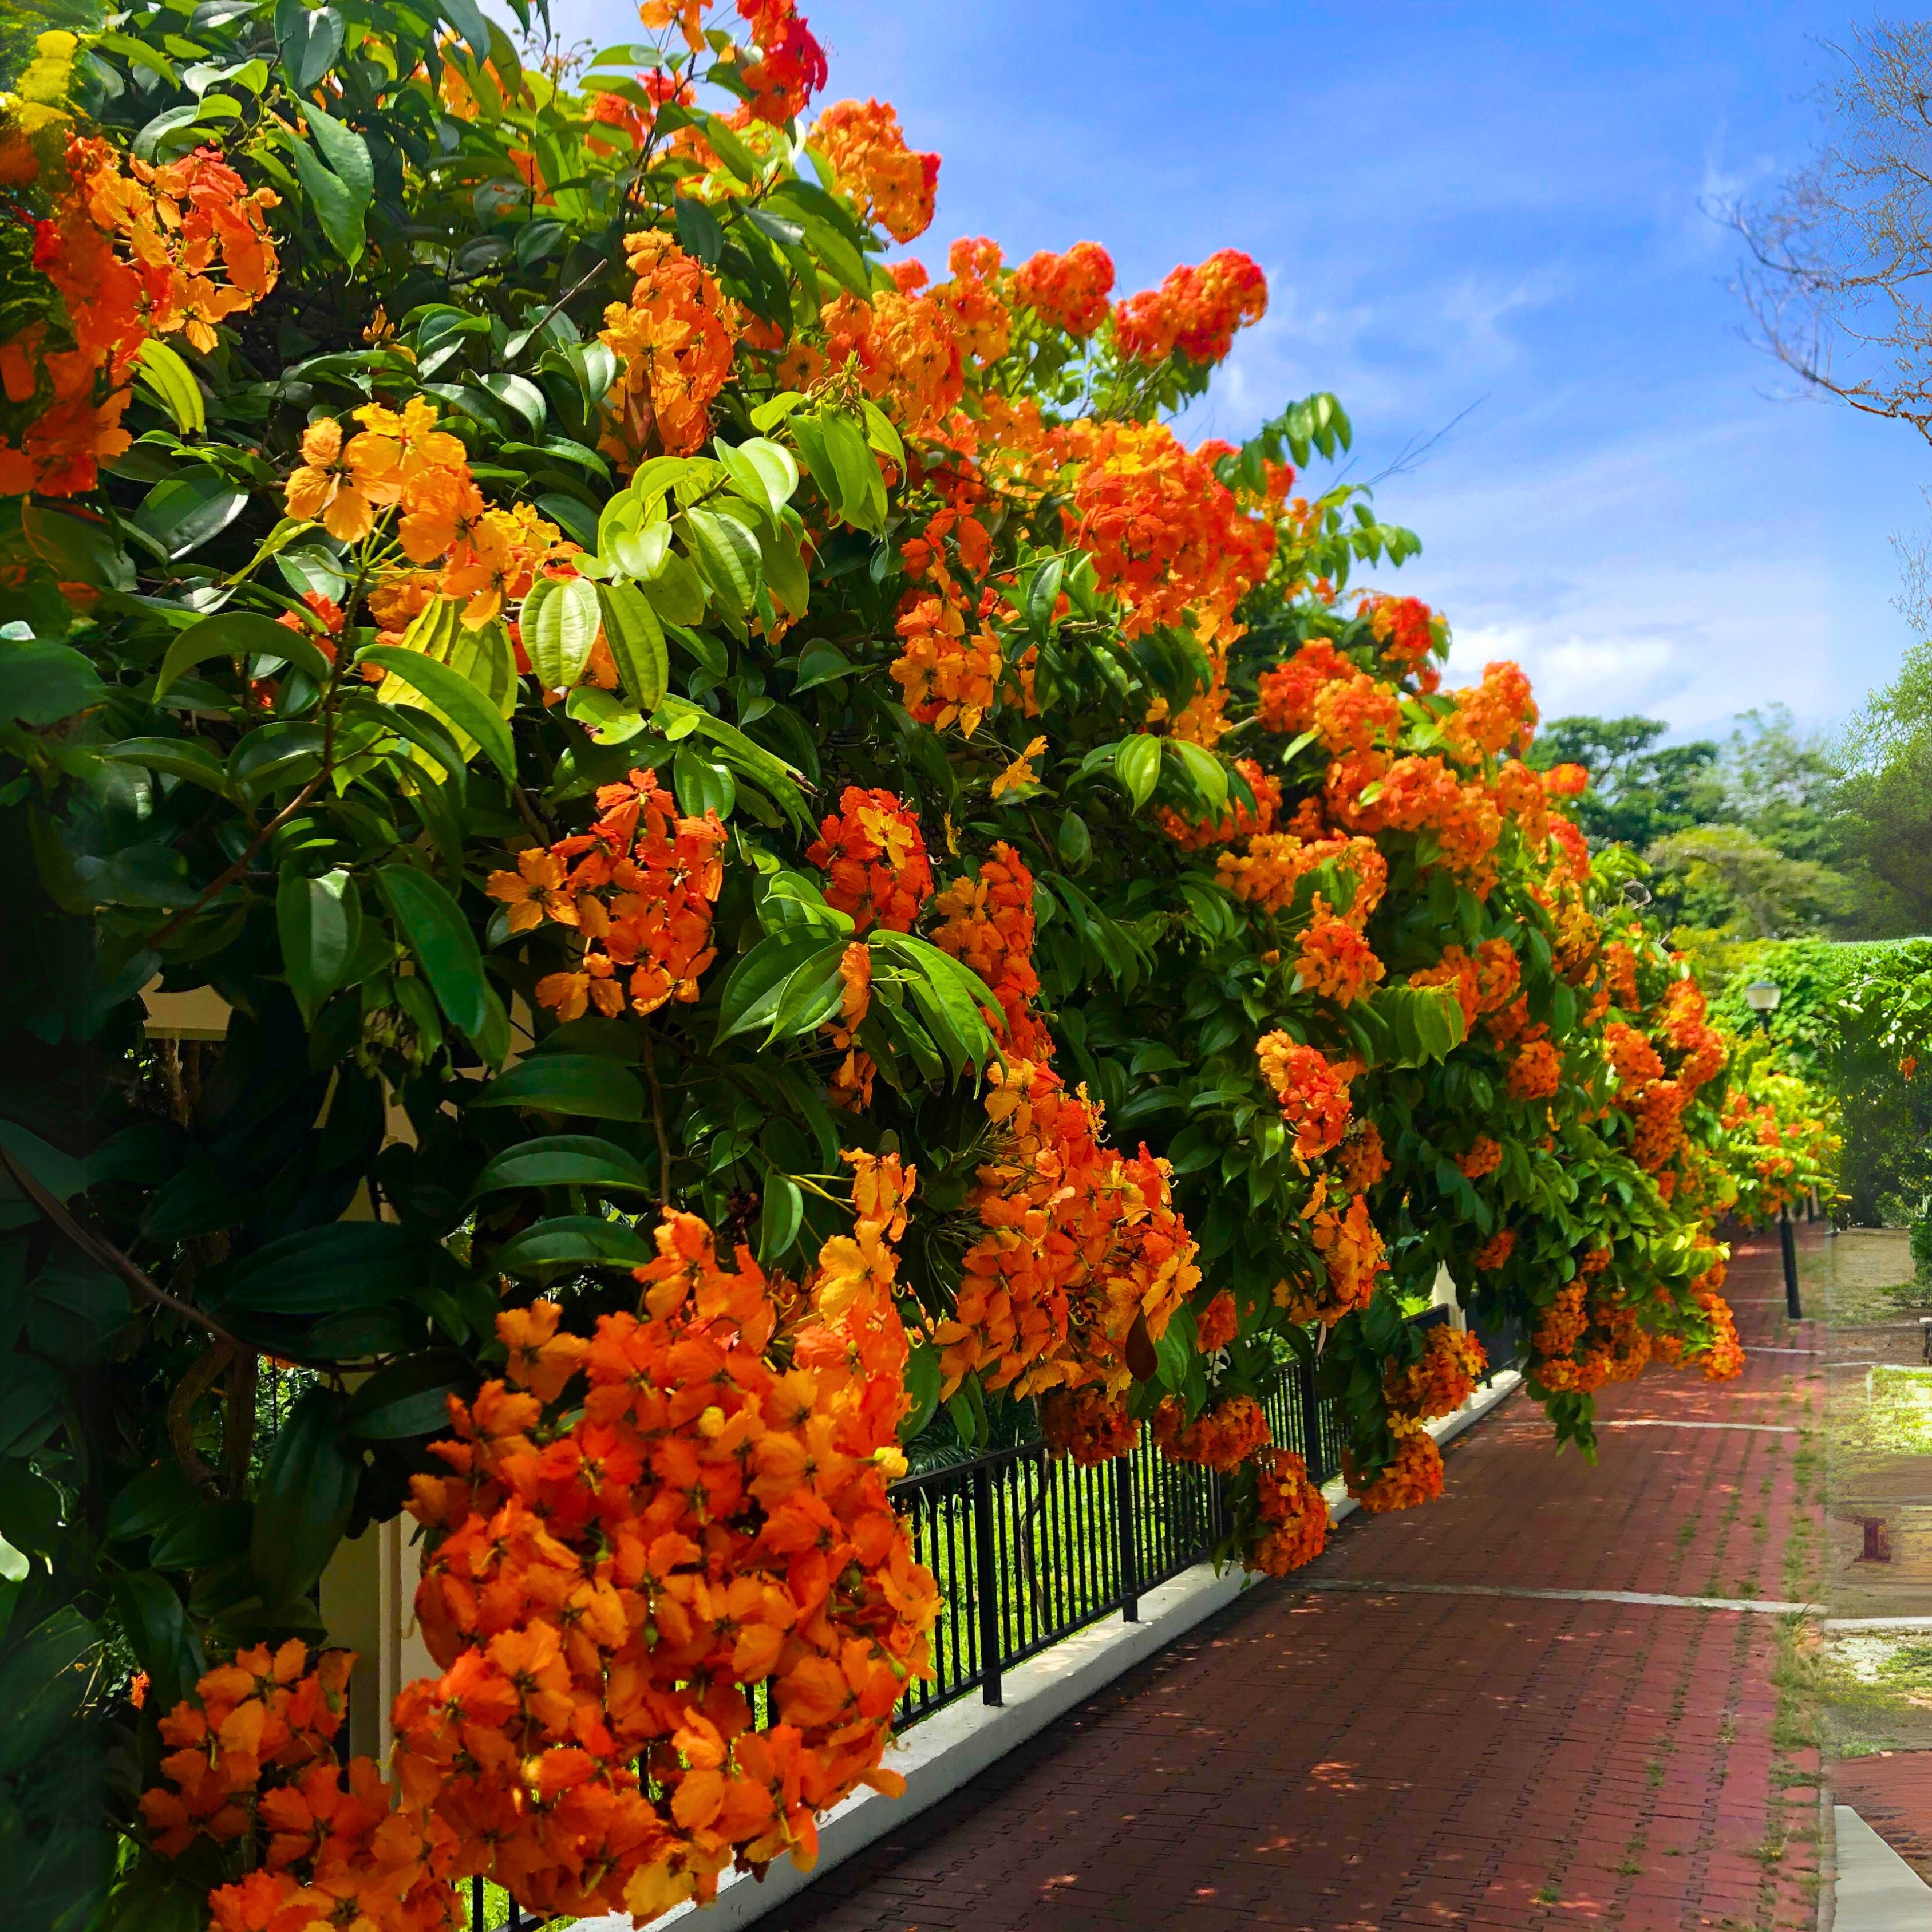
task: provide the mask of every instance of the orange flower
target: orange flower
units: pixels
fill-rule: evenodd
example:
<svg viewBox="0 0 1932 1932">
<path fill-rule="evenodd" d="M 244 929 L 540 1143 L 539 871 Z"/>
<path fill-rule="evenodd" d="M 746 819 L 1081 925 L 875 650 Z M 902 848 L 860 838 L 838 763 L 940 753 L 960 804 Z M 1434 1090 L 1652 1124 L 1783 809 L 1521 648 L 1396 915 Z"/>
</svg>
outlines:
<svg viewBox="0 0 1932 1932">
<path fill-rule="evenodd" d="M 329 534 L 340 542 L 354 543 L 368 536 L 374 526 L 376 510 L 393 505 L 400 496 L 400 481 L 394 473 L 394 458 L 382 440 L 358 434 L 345 446 L 340 424 L 333 418 L 322 418 L 305 429 L 302 442 L 302 464 L 290 475 L 285 488 L 286 514 L 298 520 L 321 520 Z"/>
</svg>

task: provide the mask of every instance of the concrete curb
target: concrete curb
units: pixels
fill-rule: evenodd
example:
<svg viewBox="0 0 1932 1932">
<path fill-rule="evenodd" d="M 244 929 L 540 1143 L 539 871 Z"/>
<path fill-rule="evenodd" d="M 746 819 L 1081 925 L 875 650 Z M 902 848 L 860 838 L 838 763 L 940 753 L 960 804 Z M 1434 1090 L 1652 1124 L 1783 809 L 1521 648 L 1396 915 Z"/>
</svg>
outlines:
<svg viewBox="0 0 1932 1932">
<path fill-rule="evenodd" d="M 703 1910 L 706 1932 L 748 1926 L 824 1874 L 949 1796 L 1060 1716 L 1235 1600 L 1255 1578 L 1237 1569 L 1217 1575 L 1204 1563 L 1141 1596 L 1139 1622 L 1128 1624 L 1118 1613 L 1070 1636 L 1043 1653 L 1003 1673 L 1004 1706 L 995 1708 L 963 1699 L 914 1726 L 886 1762 L 906 1779 L 906 1793 L 896 1801 L 866 1790 L 855 1794 L 820 1820 L 820 1856 L 812 1871 L 802 1870 L 787 1860 L 770 1866 L 761 1882 L 742 1873 L 725 1875 L 713 1906 L 681 1905 L 656 1923 L 665 1925 Z M 1461 1410 L 1427 1426 L 1438 1442 L 1448 1442 L 1490 1412 L 1521 1386 L 1520 1374 L 1502 1371 Z M 1324 1489 L 1332 1518 L 1340 1522 L 1358 1507 L 1337 1478 Z M 578 1932 L 632 1932 L 632 1922 L 624 1914 L 580 1921 Z"/>
<path fill-rule="evenodd" d="M 1833 1924 L 1836 1932 L 1923 1932 L 1932 1922 L 1932 1890 L 1897 1852 L 1850 1806 L 1839 1804 L 1833 1808 L 1836 1851 Z"/>
</svg>

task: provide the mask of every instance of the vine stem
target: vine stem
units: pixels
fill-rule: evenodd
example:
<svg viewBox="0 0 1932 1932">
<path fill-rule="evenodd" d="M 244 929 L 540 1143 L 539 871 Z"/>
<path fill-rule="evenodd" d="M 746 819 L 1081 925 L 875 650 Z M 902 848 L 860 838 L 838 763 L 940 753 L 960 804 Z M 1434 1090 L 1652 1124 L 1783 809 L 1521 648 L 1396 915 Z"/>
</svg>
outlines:
<svg viewBox="0 0 1932 1932">
<path fill-rule="evenodd" d="M 652 1030 L 648 1023 L 643 1028 L 643 1060 L 651 1099 L 652 1116 L 658 1155 L 658 1190 L 662 1208 L 668 1212 L 671 1206 L 669 1192 L 670 1159 L 667 1128 L 663 1111 L 662 1092 L 656 1069 Z"/>
<path fill-rule="evenodd" d="M 256 1354 L 265 1352 L 240 1340 L 212 1316 L 160 1287 L 140 1266 L 112 1244 L 86 1229 L 4 1144 L 0 1144 L 0 1160 L 15 1183 L 43 1215 L 89 1258 L 110 1271 L 143 1300 L 167 1310 L 201 1328 L 232 1350 Z M 278 1350 L 277 1358 L 301 1366 L 318 1367 L 327 1365 L 306 1362 Z"/>
</svg>

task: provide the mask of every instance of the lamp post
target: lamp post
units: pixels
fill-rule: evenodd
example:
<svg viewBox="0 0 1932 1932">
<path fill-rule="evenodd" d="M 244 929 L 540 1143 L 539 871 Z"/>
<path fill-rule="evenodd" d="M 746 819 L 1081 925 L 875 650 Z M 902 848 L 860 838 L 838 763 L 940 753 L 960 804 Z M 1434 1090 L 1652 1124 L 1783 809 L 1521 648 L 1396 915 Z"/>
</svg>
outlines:
<svg viewBox="0 0 1932 1932">
<path fill-rule="evenodd" d="M 1780 1244 L 1788 1316 L 1794 1322 L 1802 1318 L 1795 1245 L 1795 1234 L 1787 1202 L 1781 1202 L 1780 1209 Z M 1746 1004 L 1759 1016 L 1768 1037 L 1772 1014 L 1777 1010 L 1781 998 L 1781 988 L 1775 982 L 1761 979 L 1749 982 L 1743 990 Z"/>
</svg>

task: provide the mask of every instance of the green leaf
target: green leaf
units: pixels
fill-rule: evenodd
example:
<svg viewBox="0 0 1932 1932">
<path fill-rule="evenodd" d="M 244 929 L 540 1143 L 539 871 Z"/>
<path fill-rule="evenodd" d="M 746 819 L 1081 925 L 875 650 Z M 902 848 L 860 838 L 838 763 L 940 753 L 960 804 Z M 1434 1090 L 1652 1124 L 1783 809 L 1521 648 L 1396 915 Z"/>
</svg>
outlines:
<svg viewBox="0 0 1932 1932">
<path fill-rule="evenodd" d="M 178 430 L 184 436 L 201 433 L 206 428 L 206 409 L 202 392 L 187 362 L 160 338 L 151 336 L 142 341 L 135 358 L 142 373 L 173 418 Z"/>
<path fill-rule="evenodd" d="M 824 412 L 818 417 L 826 452 L 838 482 L 840 509 L 846 519 L 856 527 L 877 533 L 883 526 L 885 506 L 882 478 L 865 435 L 850 417 L 836 412 Z"/>
<path fill-rule="evenodd" d="M 1185 740 L 1170 738 L 1164 741 L 1168 753 L 1178 758 L 1196 791 L 1203 797 L 1211 814 L 1218 815 L 1226 806 L 1228 794 L 1227 770 L 1219 758 L 1201 745 Z"/>
<path fill-rule="evenodd" d="M 596 589 L 605 637 L 624 690 L 644 711 L 654 710 L 662 700 L 668 680 L 668 658 L 663 627 L 648 597 L 633 585 L 599 585 Z"/>
<path fill-rule="evenodd" d="M 906 1366 L 905 1387 L 912 1400 L 912 1408 L 898 1424 L 898 1437 L 902 1444 L 911 1442 L 924 1428 L 938 1406 L 944 1378 L 940 1349 L 934 1343 L 926 1340 L 911 1350 Z"/>
<path fill-rule="evenodd" d="M 253 1512 L 248 1502 L 200 1502 L 165 1526 L 153 1539 L 148 1556 L 152 1568 L 162 1571 L 204 1569 L 240 1555 L 248 1549 Z"/>
<path fill-rule="evenodd" d="M 326 165 L 316 151 L 308 142 L 291 139 L 284 142 L 302 186 L 326 239 L 344 262 L 352 266 L 361 258 L 365 246 L 364 221 L 365 205 L 358 202 L 353 190 Z"/>
<path fill-rule="evenodd" d="M 628 1268 L 646 1264 L 656 1257 L 654 1244 L 626 1223 L 587 1216 L 555 1216 L 534 1223 L 490 1255 L 492 1268 L 527 1276 L 539 1276 L 558 1267 L 587 1264 Z"/>
<path fill-rule="evenodd" d="M 761 436 L 734 446 L 718 440 L 714 445 L 719 459 L 740 489 L 749 500 L 766 506 L 774 517 L 778 516 L 796 488 L 800 476 L 795 458 L 781 446 Z"/>
<path fill-rule="evenodd" d="M 295 93 L 305 97 L 327 74 L 342 48 L 344 35 L 344 20 L 333 7 L 324 6 L 308 10 L 298 5 L 277 10 L 276 31 L 282 63 Z"/>
<path fill-rule="evenodd" d="M 122 740 L 100 748 L 99 755 L 109 761 L 137 765 L 187 781 L 226 799 L 235 800 L 240 796 L 227 778 L 223 762 L 206 745 L 197 739 L 137 738 Z"/>
<path fill-rule="evenodd" d="M 1036 637 L 1044 640 L 1050 630 L 1066 565 L 1065 557 L 1056 555 L 1048 559 L 1035 572 L 1028 592 L 1025 609 L 1028 627 Z"/>
<path fill-rule="evenodd" d="M 656 1184 L 637 1160 L 616 1144 L 594 1136 L 558 1136 L 526 1141 L 497 1156 L 486 1165 L 470 1192 L 472 1200 L 494 1192 L 536 1187 L 574 1186 L 656 1196 Z"/>
<path fill-rule="evenodd" d="M 32 1763 L 75 1716 L 92 1684 L 89 1660 L 102 1645 L 101 1633 L 75 1609 L 68 1605 L 56 1611 L 22 1637 L 14 1640 L 0 1667 L 0 1709 L 7 1712 L 7 1723 L 0 1727 L 0 1774 L 19 1772 Z M 26 1849 L 15 1835 L 16 1856 Z"/>
<path fill-rule="evenodd" d="M 183 1666 L 188 1650 L 188 1630 L 182 1599 L 165 1576 L 151 1569 L 122 1576 L 115 1580 L 112 1594 L 116 1615 L 141 1666 L 150 1677 L 150 1692 L 158 1710 L 170 1710 L 190 1690 Z"/>
<path fill-rule="evenodd" d="M 154 538 L 170 561 L 185 556 L 218 535 L 242 513 L 251 500 L 249 491 L 236 488 L 220 471 L 211 466 L 200 466 L 157 484 L 134 514 L 134 523 Z"/>
<path fill-rule="evenodd" d="M 1162 740 L 1142 732 L 1122 741 L 1117 748 L 1113 767 L 1136 812 L 1145 805 L 1152 796 L 1160 775 Z"/>
<path fill-rule="evenodd" d="M 163 657 L 154 686 L 153 700 L 157 702 L 190 668 L 218 656 L 245 660 L 255 656 L 278 656 L 295 665 L 320 686 L 328 682 L 332 668 L 328 661 L 304 632 L 290 628 L 256 610 L 224 610 L 190 625 L 176 638 Z"/>
<path fill-rule="evenodd" d="M 30 640 L 0 640 L 0 724 L 18 722 L 32 726 L 51 724 L 101 702 L 107 691 L 86 656 L 65 645 Z"/>
<path fill-rule="evenodd" d="M 706 205 L 691 197 L 679 195 L 674 199 L 674 220 L 680 245 L 710 269 L 716 268 L 723 246 L 723 232 L 716 217 Z"/>
<path fill-rule="evenodd" d="M 606 1120 L 634 1122 L 644 1118 L 644 1091 L 634 1076 L 614 1060 L 599 1055 L 558 1052 L 540 1054 L 523 1060 L 486 1084 L 468 1103 L 471 1108 L 512 1106 Z"/>
<path fill-rule="evenodd" d="M 382 1305 L 404 1298 L 410 1290 L 450 1264 L 441 1250 L 420 1234 L 394 1222 L 344 1221 L 286 1235 L 209 1271 L 201 1287 L 210 1302 L 222 1309 L 264 1316 L 290 1316 L 324 1315 Z"/>
<path fill-rule="evenodd" d="M 721 820 L 728 819 L 736 802 L 736 786 L 729 769 L 704 757 L 688 741 L 680 746 L 673 760 L 674 785 L 680 812 L 688 817 L 701 817 L 708 811 L 715 812 Z"/>
<path fill-rule="evenodd" d="M 645 595 L 660 617 L 667 623 L 689 626 L 698 624 L 705 615 L 708 602 L 703 580 L 689 559 L 673 550 L 665 555 L 662 569 L 644 584 Z"/>
<path fill-rule="evenodd" d="M 370 645 L 358 652 L 357 663 L 374 663 L 421 694 L 434 712 L 446 715 L 450 722 L 477 742 L 511 784 L 517 782 L 514 742 L 507 722 L 475 685 L 460 671 L 421 651 L 404 646 Z"/>
<path fill-rule="evenodd" d="M 520 607 L 520 622 L 523 646 L 540 683 L 548 691 L 566 690 L 576 683 L 590 656 L 599 626 L 600 606 L 598 586 L 580 576 L 562 578 L 541 576 L 536 578 Z"/>
<path fill-rule="evenodd" d="M 383 1365 L 357 1387 L 343 1414 L 342 1425 L 346 1435 L 362 1441 L 395 1441 L 448 1432 L 451 1426 L 448 1396 L 467 1395 L 476 1386 L 476 1379 L 460 1356 L 438 1350 L 410 1355 Z"/>
<path fill-rule="evenodd" d="M 276 1439 L 255 1502 L 250 1550 L 253 1566 L 269 1605 L 288 1604 L 316 1583 L 349 1525 L 362 1468 L 362 1456 L 344 1437 L 341 1427 L 342 1400 L 326 1388 L 314 1388 L 299 1396 Z"/>
<path fill-rule="evenodd" d="M 477 939 L 460 908 L 445 888 L 421 870 L 400 866 L 384 867 L 376 874 L 377 883 L 402 936 L 418 960 L 439 1004 L 453 1025 L 475 1041 L 489 1022 L 488 988 Z"/>
<path fill-rule="evenodd" d="M 796 1183 L 784 1174 L 774 1172 L 768 1174 L 762 1200 L 757 1252 L 760 1264 L 770 1267 L 789 1251 L 796 1238 L 802 1221 L 803 1196 Z"/>
<path fill-rule="evenodd" d="M 707 587 L 728 610 L 741 617 L 752 609 L 763 574 L 762 556 L 755 535 L 736 518 L 716 509 L 694 508 L 684 513 L 684 524 L 692 556 Z"/>
<path fill-rule="evenodd" d="M 844 949 L 842 943 L 820 949 L 796 968 L 778 992 L 765 1044 L 808 1034 L 840 1010 L 844 983 L 839 969 Z"/>
<path fill-rule="evenodd" d="M 284 872 L 277 890 L 277 922 L 286 976 L 306 1022 L 311 1024 L 322 1004 L 340 984 L 360 940 L 362 920 L 359 894 L 352 874 L 339 867 L 319 878 L 307 878 L 292 872 Z"/>
<path fill-rule="evenodd" d="M 726 982 L 720 1004 L 718 1030 L 714 1045 L 769 1024 L 784 989 L 793 974 L 815 960 L 836 960 L 843 953 L 844 940 L 827 945 L 820 932 L 794 928 L 775 933 L 762 940 L 739 959 Z"/>
<path fill-rule="evenodd" d="M 302 112 L 317 148 L 334 174 L 344 183 L 360 210 L 366 211 L 374 199 L 374 172 L 367 145 L 362 136 L 306 98 L 301 102 Z"/>
</svg>

